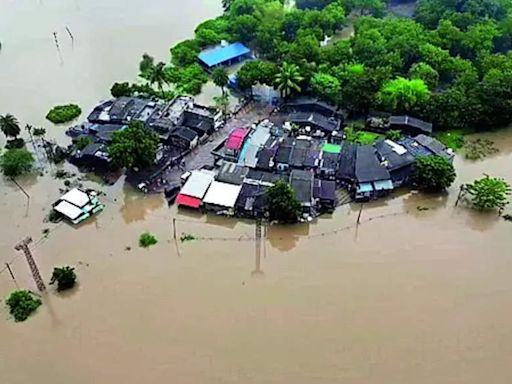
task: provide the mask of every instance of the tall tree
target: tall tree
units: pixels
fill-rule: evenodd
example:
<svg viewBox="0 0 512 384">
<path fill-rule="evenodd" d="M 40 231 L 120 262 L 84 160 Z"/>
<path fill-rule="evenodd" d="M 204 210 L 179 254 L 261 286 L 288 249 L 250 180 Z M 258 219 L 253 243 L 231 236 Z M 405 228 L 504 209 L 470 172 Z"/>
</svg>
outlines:
<svg viewBox="0 0 512 384">
<path fill-rule="evenodd" d="M 223 67 L 216 67 L 212 72 L 212 79 L 215 85 L 221 88 L 222 95 L 224 96 L 225 94 L 225 88 L 228 83 L 229 80 L 228 75 L 226 71 Z"/>
<path fill-rule="evenodd" d="M 153 57 L 146 53 L 144 53 L 141 61 L 139 64 L 139 77 L 143 78 L 144 79 L 149 80 L 150 76 L 153 71 L 155 66 L 154 59 Z"/>
<path fill-rule="evenodd" d="M 154 162 L 159 142 L 158 136 L 152 131 L 145 128 L 142 122 L 138 121 L 132 121 L 127 128 L 114 133 L 111 143 L 108 148 L 109 154 L 115 164 L 121 167 L 134 168 L 142 169 L 148 167 Z"/>
<path fill-rule="evenodd" d="M 424 105 L 428 100 L 430 96 L 430 92 L 424 81 L 420 79 L 413 79 L 409 80 L 399 76 L 397 79 L 387 81 L 383 86 L 378 97 L 383 105 L 394 112 L 400 113 L 403 112 L 409 112 L 416 108 Z"/>
<path fill-rule="evenodd" d="M 18 120 L 17 121 L 16 117 L 11 114 L 5 114 L 7 115 L 0 116 L 0 128 L 6 137 L 8 138 L 10 137 L 15 138 L 19 135 L 21 131 Z"/>
<path fill-rule="evenodd" d="M 300 204 L 297 199 L 294 191 L 289 184 L 279 179 L 273 186 L 269 188 L 266 195 L 266 199 L 269 217 L 270 221 L 275 220 L 281 223 L 297 223 L 301 208 Z"/>
<path fill-rule="evenodd" d="M 456 177 L 455 169 L 452 163 L 442 156 L 423 156 L 417 158 L 413 175 L 413 181 L 419 189 L 429 192 L 439 192 L 444 190 L 452 184 Z"/>
<path fill-rule="evenodd" d="M 165 63 L 161 62 L 158 62 L 154 67 L 152 71 L 150 72 L 148 80 L 151 85 L 156 84 L 158 88 L 160 91 L 162 98 L 165 98 L 165 94 L 164 91 L 163 86 L 169 84 L 168 78 L 165 69 Z"/>
<path fill-rule="evenodd" d="M 276 88 L 280 91 L 282 97 L 287 100 L 290 95 L 294 92 L 301 92 L 301 88 L 299 84 L 303 79 L 300 73 L 297 65 L 284 62 L 283 63 L 279 71 L 275 77 L 275 84 Z"/>
</svg>

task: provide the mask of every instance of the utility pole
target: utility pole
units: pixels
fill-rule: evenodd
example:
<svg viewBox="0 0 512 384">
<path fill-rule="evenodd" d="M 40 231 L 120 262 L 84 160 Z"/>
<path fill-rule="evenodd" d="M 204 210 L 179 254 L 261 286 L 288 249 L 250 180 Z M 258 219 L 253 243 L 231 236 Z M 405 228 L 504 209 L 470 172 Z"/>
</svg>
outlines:
<svg viewBox="0 0 512 384">
<path fill-rule="evenodd" d="M 41 276 L 38 268 L 32 255 L 28 245 L 32 242 L 32 237 L 27 237 L 17 244 L 14 248 L 15 250 L 23 252 L 26 258 L 28 264 L 30 268 L 32 275 L 37 287 L 40 292 L 44 292 L 46 289 L 44 282 Z"/>
<path fill-rule="evenodd" d="M 262 222 L 261 218 L 256 220 L 255 235 L 255 269 L 251 274 L 252 277 L 261 276 L 263 275 L 263 271 L 261 269 L 261 253 L 262 231 Z"/>
</svg>

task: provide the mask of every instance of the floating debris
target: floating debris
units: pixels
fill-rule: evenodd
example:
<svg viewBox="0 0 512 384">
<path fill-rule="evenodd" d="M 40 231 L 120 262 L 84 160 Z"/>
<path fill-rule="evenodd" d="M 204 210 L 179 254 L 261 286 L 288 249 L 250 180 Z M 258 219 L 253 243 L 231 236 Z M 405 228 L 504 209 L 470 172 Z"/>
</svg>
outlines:
<svg viewBox="0 0 512 384">
<path fill-rule="evenodd" d="M 182 243 L 188 241 L 192 241 L 196 239 L 198 239 L 194 235 L 186 233 L 182 233 L 181 237 L 180 235 L 180 240 Z"/>
</svg>

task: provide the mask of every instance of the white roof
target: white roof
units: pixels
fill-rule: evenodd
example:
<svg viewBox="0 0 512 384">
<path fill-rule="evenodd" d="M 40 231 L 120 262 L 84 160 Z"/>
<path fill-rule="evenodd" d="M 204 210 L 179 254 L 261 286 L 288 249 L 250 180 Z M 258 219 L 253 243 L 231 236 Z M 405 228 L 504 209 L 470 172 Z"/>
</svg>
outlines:
<svg viewBox="0 0 512 384">
<path fill-rule="evenodd" d="M 233 208 L 240 193 L 242 186 L 240 185 L 235 185 L 217 181 L 213 181 L 209 188 L 207 193 L 203 200 L 203 203 L 212 204 L 224 207 Z"/>
<path fill-rule="evenodd" d="M 214 174 L 210 172 L 206 171 L 192 171 L 191 174 L 182 188 L 180 194 L 201 199 L 205 196 L 207 190 L 214 179 Z"/>
<path fill-rule="evenodd" d="M 398 144 L 386 138 L 385 143 L 391 147 L 393 151 L 399 155 L 402 155 L 406 153 L 407 151 L 407 149 L 401 145 Z"/>
<path fill-rule="evenodd" d="M 77 218 L 81 215 L 83 214 L 82 210 L 66 201 L 61 201 L 59 204 L 54 207 L 54 210 L 66 216 L 70 219 L 73 220 Z"/>
<path fill-rule="evenodd" d="M 68 202 L 78 207 L 82 207 L 89 203 L 90 199 L 88 195 L 84 192 L 78 189 L 79 188 L 74 188 L 62 196 L 60 199 Z"/>
</svg>

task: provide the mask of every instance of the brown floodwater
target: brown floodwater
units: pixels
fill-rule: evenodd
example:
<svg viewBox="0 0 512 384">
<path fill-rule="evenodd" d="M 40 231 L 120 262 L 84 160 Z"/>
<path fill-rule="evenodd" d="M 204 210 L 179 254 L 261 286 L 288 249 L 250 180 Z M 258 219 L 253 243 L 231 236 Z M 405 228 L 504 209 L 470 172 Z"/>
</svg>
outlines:
<svg viewBox="0 0 512 384">
<path fill-rule="evenodd" d="M 512 129 L 484 135 L 494 140 L 501 151 L 483 161 L 469 162 L 457 157 L 458 182 L 444 195 L 432 196 L 404 192 L 364 206 L 359 227 L 354 226 L 360 206 L 345 206 L 315 222 L 291 227 L 269 227 L 259 256 L 254 249 L 254 223 L 169 209 L 161 196 L 143 196 L 125 185 L 122 178 L 112 187 L 102 186 L 106 211 L 78 227 L 43 223 L 44 217 L 63 184 L 49 173 L 20 180 L 31 196 L 30 205 L 14 185 L 2 179 L 0 206 L 0 271 L 8 260 L 18 281 L 14 284 L 6 270 L 0 273 L 0 297 L 5 298 L 16 286 L 35 289 L 25 262 L 12 247 L 27 234 L 34 238 L 33 253 L 46 280 L 55 265 L 76 265 L 80 284 L 72 293 L 58 295 L 52 286 L 37 313 L 24 323 L 13 323 L 3 305 L 0 309 L 0 384 L 56 383 L 254 383 L 509 383 L 512 379 L 512 277 L 512 225 L 492 214 L 481 214 L 462 207 L 454 208 L 459 185 L 485 173 L 512 178 Z M 24 122 L 43 124 L 45 111 L 56 102 L 78 101 L 85 109 L 107 95 L 111 81 L 134 78 L 139 53 L 146 51 L 164 59 L 171 42 L 188 37 L 197 23 L 220 12 L 217 2 L 127 1 L 18 1 L 0 2 L 0 39 L 4 45 L 0 57 L 0 113 L 13 112 Z M 148 251 L 138 247 L 137 238 L 145 230 L 156 234 L 160 242 Z M 176 218 L 177 233 L 192 233 L 199 239 L 184 243 L 173 241 L 172 218 Z M 50 33 L 58 28 L 64 65 L 60 64 Z M 73 50 L 62 31 L 68 24 L 76 39 Z M 61 128 L 46 126 L 60 140 Z M 45 227 L 51 230 L 47 238 L 41 233 Z M 99 187 L 92 179 L 84 184 Z"/>
</svg>

